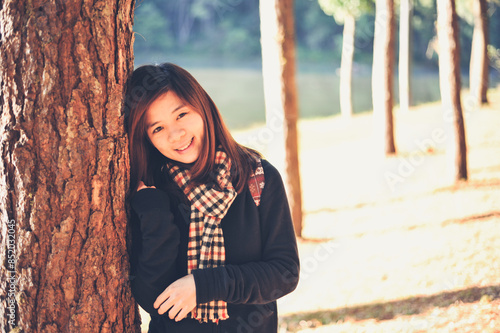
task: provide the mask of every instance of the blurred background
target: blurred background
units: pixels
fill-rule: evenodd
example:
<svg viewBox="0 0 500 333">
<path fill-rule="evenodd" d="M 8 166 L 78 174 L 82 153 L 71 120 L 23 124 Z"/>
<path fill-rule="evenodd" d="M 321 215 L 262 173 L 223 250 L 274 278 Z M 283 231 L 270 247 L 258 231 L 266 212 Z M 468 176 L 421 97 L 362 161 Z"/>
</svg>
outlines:
<svg viewBox="0 0 500 333">
<path fill-rule="evenodd" d="M 254 0 L 190 0 L 184 1 L 138 0 L 136 7 L 134 25 L 135 36 L 134 53 L 136 66 L 149 63 L 173 62 L 184 67 L 193 73 L 215 101 L 231 129 L 241 129 L 265 122 L 264 97 L 262 82 L 259 2 Z M 339 113 L 339 71 L 342 49 L 343 25 L 338 23 L 333 16 L 325 14 L 317 0 L 294 0 L 295 26 L 300 114 L 301 118 L 322 117 Z M 414 0 L 412 49 L 413 69 L 413 102 L 417 104 L 439 100 L 438 77 L 438 58 L 434 50 L 436 33 L 436 0 Z M 356 33 L 353 72 L 353 85 L 357 87 L 353 92 L 353 107 L 355 114 L 372 110 L 371 91 L 371 81 L 375 12 L 374 6 L 361 13 L 356 22 Z M 469 7 L 471 0 L 456 1 L 458 14 L 463 77 L 462 84 L 468 87 L 468 67 L 470 62 L 473 28 L 473 15 Z M 500 10 L 498 2 L 490 1 L 489 43 L 492 54 L 500 48 L 500 21 Z M 399 101 L 397 79 L 395 85 L 395 102 Z M 492 71 L 492 77 L 498 81 L 498 71 Z"/>
<path fill-rule="evenodd" d="M 455 0 L 459 43 L 462 107 L 466 133 L 468 177 L 458 181 L 449 166 L 454 136 L 449 111 L 441 103 L 437 33 L 437 0 L 412 0 L 410 69 L 411 101 L 408 109 L 400 110 L 398 89 L 399 37 L 394 46 L 394 135 L 397 151 L 384 156 L 374 144 L 379 133 L 373 118 L 372 71 L 376 19 L 375 3 L 370 1 L 312 0 L 294 0 L 297 99 L 299 116 L 298 135 L 302 206 L 299 246 L 302 265 L 301 280 L 296 291 L 279 300 L 280 332 L 500 332 L 500 130 L 500 1 L 482 1 L 486 6 L 482 15 L 487 18 L 488 102 L 478 105 L 469 91 L 469 75 L 475 19 L 473 7 L 476 0 Z M 259 1 L 227 0 L 138 0 L 135 12 L 135 65 L 166 62 L 178 63 L 192 73 L 212 97 L 236 139 L 261 151 L 272 160 L 266 145 L 269 129 L 265 127 L 266 116 L 263 80 Z M 346 8 L 357 13 L 352 72 L 352 117 L 340 117 L 340 74 L 345 16 Z M 395 1 L 396 33 L 399 26 L 399 1 Z M 148 315 L 143 315 L 143 327 L 147 327 Z"/>
</svg>

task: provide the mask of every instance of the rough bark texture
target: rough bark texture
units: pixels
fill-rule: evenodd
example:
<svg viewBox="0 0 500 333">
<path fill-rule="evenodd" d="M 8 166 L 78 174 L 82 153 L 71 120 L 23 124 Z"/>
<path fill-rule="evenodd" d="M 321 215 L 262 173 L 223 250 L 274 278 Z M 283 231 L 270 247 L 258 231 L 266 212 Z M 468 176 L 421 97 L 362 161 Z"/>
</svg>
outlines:
<svg viewBox="0 0 500 333">
<path fill-rule="evenodd" d="M 386 155 L 395 154 L 396 152 L 394 137 L 393 112 L 393 86 L 394 64 L 395 28 L 394 0 L 376 0 L 376 16 L 375 21 L 374 44 L 373 66 L 372 75 L 372 95 L 374 115 L 379 120 L 378 127 L 382 129 L 382 134 L 384 138 L 383 148 Z"/>
<path fill-rule="evenodd" d="M 347 118 L 351 117 L 353 113 L 352 100 L 352 76 L 354 52 L 355 30 L 355 20 L 354 16 L 350 14 L 346 14 L 344 21 L 342 52 L 340 74 L 340 101 L 341 115 Z"/>
<path fill-rule="evenodd" d="M 0 136 L 0 212 L 2 237 L 0 241 L 1 281 L 13 275 L 18 279 L 15 285 L 15 320 L 9 323 L 7 306 L 13 299 L 3 283 L 0 288 L 0 331 L 7 332 L 15 326 L 22 332 L 139 332 L 139 317 L 128 284 L 127 223 L 125 200 L 129 174 L 127 140 L 124 130 L 121 103 L 125 80 L 133 67 L 132 32 L 133 0 L 106 1 L 4 0 L 0 6 Z M 15 265 L 11 266 L 7 259 L 10 254 L 15 254 Z M 10 243 L 6 234 L 15 230 L 15 236 Z"/>
<path fill-rule="evenodd" d="M 438 25 L 437 29 L 439 46 L 439 71 L 441 98 L 444 111 L 446 116 L 450 115 L 454 130 L 453 133 L 454 139 L 453 152 L 454 166 L 453 175 L 456 180 L 467 180 L 467 161 L 465 132 L 460 93 L 461 84 L 460 69 L 460 51 L 458 35 L 458 26 L 454 0 L 441 0 L 437 2 L 437 9 Z"/>
<path fill-rule="evenodd" d="M 470 69 L 470 73 L 469 77 L 470 81 L 470 94 L 473 100 L 474 105 L 478 106 L 488 102 L 487 97 L 487 92 L 489 81 L 489 73 L 488 68 L 489 64 L 489 60 L 487 52 L 488 38 L 488 15 L 487 11 L 488 7 L 486 0 L 473 0 L 474 28 L 471 51 Z"/>
<path fill-rule="evenodd" d="M 296 233 L 300 238 L 302 230 L 302 205 L 298 150 L 298 135 L 297 131 L 298 109 L 297 95 L 295 77 L 295 40 L 293 10 L 293 0 L 261 0 L 260 5 L 264 84 L 266 104 L 266 115 L 268 123 L 272 123 L 277 119 L 284 119 L 284 130 L 285 166 L 286 173 L 285 177 L 286 187 Z M 281 130 L 275 130 L 276 135 Z"/>
<path fill-rule="evenodd" d="M 399 33 L 400 31 L 399 46 L 399 99 L 400 109 L 407 112 L 412 104 L 411 87 L 412 47 L 412 28 L 413 6 L 413 0 L 400 0 L 400 26 Z"/>
</svg>

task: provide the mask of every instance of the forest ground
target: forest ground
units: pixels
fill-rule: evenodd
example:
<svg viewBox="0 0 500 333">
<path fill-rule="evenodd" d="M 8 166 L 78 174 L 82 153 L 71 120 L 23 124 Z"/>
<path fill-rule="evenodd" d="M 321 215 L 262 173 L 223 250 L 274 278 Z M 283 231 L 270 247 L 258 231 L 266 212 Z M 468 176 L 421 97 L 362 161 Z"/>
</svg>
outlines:
<svg viewBox="0 0 500 333">
<path fill-rule="evenodd" d="M 479 110 L 464 109 L 468 151 L 469 181 L 454 184 L 449 174 L 448 140 L 451 136 L 449 121 L 438 102 L 413 108 L 408 112 L 395 111 L 396 141 L 398 153 L 395 157 L 381 158 L 373 145 L 372 114 L 358 115 L 348 122 L 338 117 L 301 123 L 301 161 L 305 214 L 303 233 L 304 239 L 298 242 L 301 259 L 301 280 L 295 292 L 279 300 L 281 332 L 500 332 L 500 88 L 490 92 L 490 104 Z M 461 101 L 467 107 L 468 100 L 465 92 Z"/>
<path fill-rule="evenodd" d="M 397 155 L 385 158 L 374 144 L 373 113 L 360 114 L 347 121 L 338 116 L 300 122 L 300 156 L 304 212 L 303 239 L 299 240 L 301 263 L 301 280 L 295 291 L 279 300 L 280 332 L 500 332 L 500 130 L 500 87 L 490 92 L 490 104 L 478 110 L 470 110 L 465 92 L 463 98 L 468 151 L 469 181 L 455 183 L 450 175 L 448 147 L 451 137 L 451 122 L 438 103 L 426 104 L 404 112 L 395 110 L 395 122 Z M 233 133 L 237 139 L 245 143 L 248 137 L 255 137 L 262 128 Z M 143 328 L 147 327 L 148 316 L 144 315 Z"/>
</svg>

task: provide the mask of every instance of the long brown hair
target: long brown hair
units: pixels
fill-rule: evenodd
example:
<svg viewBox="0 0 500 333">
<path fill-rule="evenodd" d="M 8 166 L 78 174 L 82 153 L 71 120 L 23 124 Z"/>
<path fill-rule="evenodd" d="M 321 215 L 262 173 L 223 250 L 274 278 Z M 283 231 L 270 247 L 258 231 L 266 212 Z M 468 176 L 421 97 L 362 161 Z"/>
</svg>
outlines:
<svg viewBox="0 0 500 333">
<path fill-rule="evenodd" d="M 146 65 L 135 69 L 129 80 L 124 103 L 124 110 L 129 141 L 130 162 L 131 170 L 130 186 L 132 196 L 141 180 L 147 185 L 155 185 L 155 176 L 168 159 L 159 152 L 150 142 L 147 135 L 145 125 L 145 114 L 152 102 L 162 95 L 170 91 L 174 92 L 182 101 L 190 106 L 203 117 L 205 134 L 200 155 L 191 167 L 191 184 L 213 183 L 216 147 L 220 145 L 232 161 L 232 182 L 238 192 L 242 191 L 255 165 L 255 158 L 261 155 L 256 151 L 238 144 L 231 135 L 224 122 L 214 102 L 192 75 L 181 67 L 171 63 L 164 63 L 159 65 Z"/>
</svg>

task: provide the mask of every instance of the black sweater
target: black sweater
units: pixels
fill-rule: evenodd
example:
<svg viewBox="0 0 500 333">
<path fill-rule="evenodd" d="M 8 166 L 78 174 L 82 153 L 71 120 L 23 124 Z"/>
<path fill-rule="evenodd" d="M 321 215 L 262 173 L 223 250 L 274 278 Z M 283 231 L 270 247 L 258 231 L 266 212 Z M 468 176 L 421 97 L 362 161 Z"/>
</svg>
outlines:
<svg viewBox="0 0 500 333">
<path fill-rule="evenodd" d="M 236 198 L 221 223 L 225 242 L 226 258 L 226 266 L 193 271 L 196 287 L 197 304 L 204 303 L 213 300 L 222 300 L 228 302 L 229 319 L 219 321 L 219 324 L 201 323 L 189 317 L 178 322 L 169 319 L 168 313 L 160 316 L 153 307 L 154 300 L 170 284 L 187 273 L 187 251 L 189 214 L 190 209 L 187 203 L 177 191 L 167 190 L 169 194 L 162 190 L 149 188 L 139 191 L 132 200 L 132 207 L 136 214 L 132 222 L 133 242 L 131 261 L 132 266 L 131 283 L 133 294 L 136 300 L 151 316 L 149 332 L 170 332 L 273 333 L 277 332 L 277 316 L 276 299 L 294 290 L 298 282 L 299 262 L 296 242 L 288 204 L 282 180 L 277 170 L 267 161 L 263 160 L 265 186 L 262 193 L 260 207 L 256 206 L 247 186 Z"/>
</svg>

